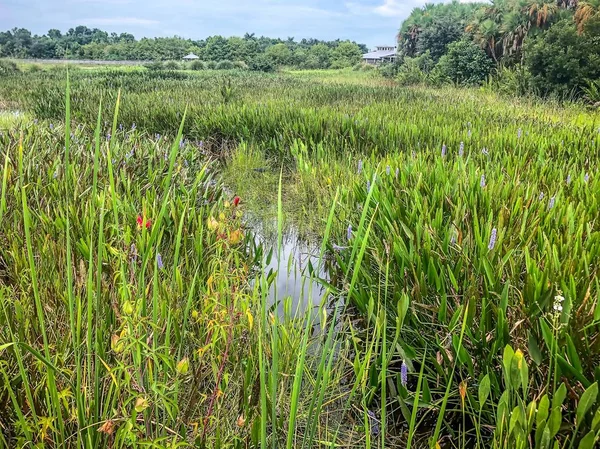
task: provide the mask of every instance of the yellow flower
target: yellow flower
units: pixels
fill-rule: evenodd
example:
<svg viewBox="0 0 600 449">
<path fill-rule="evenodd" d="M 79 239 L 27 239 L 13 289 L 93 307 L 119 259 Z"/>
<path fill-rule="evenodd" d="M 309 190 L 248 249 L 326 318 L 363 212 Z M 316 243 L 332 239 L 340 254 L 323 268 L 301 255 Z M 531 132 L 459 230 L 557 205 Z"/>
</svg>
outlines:
<svg viewBox="0 0 600 449">
<path fill-rule="evenodd" d="M 177 363 L 176 369 L 179 374 L 187 374 L 187 373 L 189 369 L 189 358 L 185 357 Z"/>
<path fill-rule="evenodd" d="M 149 403 L 148 399 L 142 396 L 136 399 L 135 406 L 135 412 L 140 413 L 144 410 L 149 407 Z"/>
<path fill-rule="evenodd" d="M 218 229 L 219 225 L 218 221 L 213 217 L 211 216 L 212 217 L 208 218 L 207 223 L 208 228 L 212 231 L 214 231 Z"/>
<path fill-rule="evenodd" d="M 231 233 L 229 237 L 229 240 L 232 245 L 235 245 L 239 243 L 243 238 L 243 233 L 239 229 L 232 232 Z"/>
<path fill-rule="evenodd" d="M 249 308 L 248 310 L 247 308 L 246 313 L 248 320 L 250 330 L 252 330 L 253 326 L 253 316 Z"/>
</svg>

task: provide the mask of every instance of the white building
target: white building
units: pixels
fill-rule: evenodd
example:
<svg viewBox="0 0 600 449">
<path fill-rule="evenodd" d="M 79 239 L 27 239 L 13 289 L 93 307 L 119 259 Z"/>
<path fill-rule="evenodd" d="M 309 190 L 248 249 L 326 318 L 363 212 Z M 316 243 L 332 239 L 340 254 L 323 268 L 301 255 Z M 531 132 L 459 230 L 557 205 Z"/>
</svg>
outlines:
<svg viewBox="0 0 600 449">
<path fill-rule="evenodd" d="M 396 58 L 397 51 L 396 50 L 396 46 L 377 46 L 375 50 L 370 52 L 363 55 L 363 61 L 368 64 L 377 65 L 386 62 L 394 62 Z"/>
</svg>

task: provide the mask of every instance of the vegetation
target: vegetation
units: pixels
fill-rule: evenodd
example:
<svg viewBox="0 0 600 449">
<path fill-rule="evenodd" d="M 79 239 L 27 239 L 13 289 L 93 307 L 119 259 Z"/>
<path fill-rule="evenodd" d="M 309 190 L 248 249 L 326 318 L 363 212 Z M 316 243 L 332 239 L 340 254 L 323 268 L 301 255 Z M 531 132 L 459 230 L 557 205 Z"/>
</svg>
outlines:
<svg viewBox="0 0 600 449">
<path fill-rule="evenodd" d="M 368 50 L 364 45 L 348 41 L 322 41 L 315 39 L 303 39 L 297 43 L 292 37 L 286 40 L 260 37 L 247 33 L 243 38 L 235 37 L 210 36 L 204 40 L 193 40 L 176 37 L 170 38 L 145 38 L 137 40 L 129 33 L 108 33 L 97 28 L 91 29 L 85 26 L 78 26 L 63 33 L 55 29 L 49 30 L 47 34 L 42 36 L 34 35 L 27 29 L 17 28 L 0 33 L 0 57 L 51 59 L 64 58 L 68 59 L 165 61 L 179 60 L 191 51 L 205 61 L 241 61 L 254 67 L 283 66 L 291 66 L 299 68 L 340 68 L 349 67 L 360 61 L 362 54 Z"/>
<path fill-rule="evenodd" d="M 575 104 L 556 105 L 533 99 L 504 99 L 489 90 L 400 86 L 367 70 L 279 73 L 81 69 L 67 73 L 63 70 L 12 73 L 0 85 L 2 103 L 24 112 L 3 121 L 0 208 L 0 441 L 9 448 L 30 442 L 41 447 L 370 447 L 593 448 L 599 441 L 600 230 L 597 218 L 600 202 L 598 115 Z M 314 238 L 315 255 L 304 271 L 305 292 L 315 283 L 324 288 L 318 298 L 278 296 L 276 277 L 290 273 L 291 262 L 279 260 L 278 269 L 265 269 L 281 251 L 288 226 Z M 277 228 L 271 243 L 258 243 L 249 217 L 270 209 Z M 424 57 L 418 68 L 432 66 Z"/>
<path fill-rule="evenodd" d="M 510 76 L 507 76 L 506 69 L 513 71 L 519 76 L 528 78 L 527 86 L 520 84 L 520 88 L 526 87 L 526 93 L 546 96 L 555 95 L 561 98 L 582 97 L 587 84 L 600 76 L 600 59 L 598 52 L 600 41 L 600 10 L 595 2 L 582 1 L 500 0 L 495 0 L 490 3 L 476 3 L 464 4 L 455 1 L 447 4 L 429 4 L 414 10 L 402 24 L 399 34 L 400 63 L 406 58 L 412 58 L 428 54 L 437 65 L 431 76 L 426 72 L 412 78 L 417 82 L 439 82 L 441 77 L 456 83 L 483 83 L 492 64 L 497 67 L 494 82 L 502 92 L 523 95 L 522 89 L 515 90 Z M 448 65 L 444 57 L 451 54 L 459 43 L 468 41 L 478 45 L 487 55 L 486 59 L 479 57 L 469 59 L 471 68 L 477 75 L 472 78 L 456 75 L 456 66 Z"/>
</svg>

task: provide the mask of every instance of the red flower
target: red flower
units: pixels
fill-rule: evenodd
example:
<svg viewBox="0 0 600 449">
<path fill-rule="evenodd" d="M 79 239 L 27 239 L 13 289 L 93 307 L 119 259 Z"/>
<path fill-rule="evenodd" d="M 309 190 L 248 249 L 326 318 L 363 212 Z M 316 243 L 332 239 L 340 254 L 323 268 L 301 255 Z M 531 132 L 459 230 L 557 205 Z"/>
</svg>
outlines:
<svg viewBox="0 0 600 449">
<path fill-rule="evenodd" d="M 141 215 L 140 217 L 138 214 L 137 220 L 137 224 L 140 229 L 144 226 L 147 228 L 145 229 L 150 229 L 151 225 L 151 220 L 148 219 L 144 221 L 144 220 Z"/>
<path fill-rule="evenodd" d="M 236 207 L 238 206 L 240 202 L 240 198 L 239 196 L 235 196 L 233 200 L 233 206 Z"/>
</svg>

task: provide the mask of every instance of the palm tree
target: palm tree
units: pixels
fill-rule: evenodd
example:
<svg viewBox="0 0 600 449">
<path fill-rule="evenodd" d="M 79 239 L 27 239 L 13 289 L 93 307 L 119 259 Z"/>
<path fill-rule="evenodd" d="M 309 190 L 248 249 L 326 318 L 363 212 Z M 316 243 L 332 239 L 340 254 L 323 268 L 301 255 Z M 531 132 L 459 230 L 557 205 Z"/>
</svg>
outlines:
<svg viewBox="0 0 600 449">
<path fill-rule="evenodd" d="M 552 0 L 530 0 L 528 3 L 528 9 L 527 13 L 531 21 L 531 25 L 534 25 L 540 28 L 544 27 L 552 18 L 558 10 L 558 5 L 556 1 Z"/>
<path fill-rule="evenodd" d="M 598 16 L 600 12 L 600 0 L 582 0 L 584 1 L 579 1 L 576 7 L 574 18 L 574 20 L 577 26 L 578 33 L 582 34 L 586 23 L 593 17 Z"/>
</svg>

